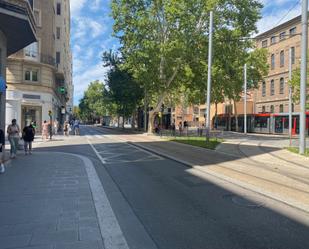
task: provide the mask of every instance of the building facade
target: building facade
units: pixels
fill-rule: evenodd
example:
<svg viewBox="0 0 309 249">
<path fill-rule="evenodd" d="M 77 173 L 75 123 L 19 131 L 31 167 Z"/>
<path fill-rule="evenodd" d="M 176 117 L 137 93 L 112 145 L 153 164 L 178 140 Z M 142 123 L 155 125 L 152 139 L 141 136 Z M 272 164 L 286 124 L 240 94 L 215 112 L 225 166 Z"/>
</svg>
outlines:
<svg viewBox="0 0 309 249">
<path fill-rule="evenodd" d="M 6 92 L 6 84 L 7 76 L 6 78 L 7 57 L 13 54 L 17 51 L 36 41 L 37 40 L 36 33 L 36 28 L 33 10 L 33 0 L 0 0 L 0 128 L 4 129 L 6 117 L 5 116 Z"/>
<path fill-rule="evenodd" d="M 72 96 L 69 91 L 72 87 L 72 65 L 70 45 L 70 15 L 69 0 L 33 0 L 33 8 L 37 32 L 37 42 L 33 42 L 25 48 L 8 57 L 7 64 L 7 101 L 6 106 L 7 124 L 11 119 L 15 118 L 20 126 L 23 127 L 33 121 L 37 123 L 37 132 L 41 132 L 41 125 L 44 120 L 50 121 L 50 112 L 52 115 L 52 120 L 58 119 L 62 123 L 67 117 L 67 103 L 71 101 Z"/>
<path fill-rule="evenodd" d="M 267 49 L 268 55 L 269 73 L 260 84 L 258 89 L 254 90 L 255 113 L 289 113 L 289 54 L 291 49 L 291 55 L 292 69 L 294 70 L 300 67 L 301 50 L 301 16 L 299 16 L 274 28 L 268 31 L 263 33 L 256 37 L 257 47 Z M 295 113 L 299 113 L 299 103 L 293 103 L 292 111 Z"/>
</svg>

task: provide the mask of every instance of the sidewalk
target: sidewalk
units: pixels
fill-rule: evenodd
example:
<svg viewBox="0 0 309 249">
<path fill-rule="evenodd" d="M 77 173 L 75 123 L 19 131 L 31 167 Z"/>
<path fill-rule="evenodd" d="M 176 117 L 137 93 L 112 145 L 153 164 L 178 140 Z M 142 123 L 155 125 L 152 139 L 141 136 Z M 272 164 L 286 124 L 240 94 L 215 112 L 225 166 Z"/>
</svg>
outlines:
<svg viewBox="0 0 309 249">
<path fill-rule="evenodd" d="M 105 214 L 109 214 L 108 220 L 105 220 L 106 226 L 113 228 L 115 221 L 110 211 L 109 203 L 104 199 L 103 205 L 100 201 L 104 196 L 104 191 L 99 191 L 98 182 L 95 178 L 95 169 L 80 158 L 70 154 L 60 153 L 54 153 L 34 152 L 34 154 L 26 156 L 19 154 L 17 158 L 11 161 L 5 174 L 0 175 L 0 249 L 6 249 L 10 248 L 21 249 L 93 249 L 116 248 L 124 248 L 115 246 L 115 239 L 102 224 L 97 209 L 98 202 Z M 61 163 L 55 163 L 55 158 L 61 156 Z M 122 242 L 119 238 L 119 234 L 116 234 L 117 244 Z M 100 193 L 99 198 L 94 192 L 94 188 Z M 112 245 L 106 248 L 106 243 Z M 94 178 L 96 182 L 92 183 Z"/>
<path fill-rule="evenodd" d="M 170 142 L 153 135 L 127 135 L 123 134 L 118 136 L 127 142 L 131 142 L 138 146 L 182 163 L 229 182 L 279 201 L 309 213 L 309 159 L 289 152 L 281 148 L 275 147 L 271 147 L 263 145 L 264 141 L 251 141 L 245 138 L 237 139 L 233 143 L 230 141 L 221 145 L 217 151 L 213 151 L 174 142 Z"/>
</svg>

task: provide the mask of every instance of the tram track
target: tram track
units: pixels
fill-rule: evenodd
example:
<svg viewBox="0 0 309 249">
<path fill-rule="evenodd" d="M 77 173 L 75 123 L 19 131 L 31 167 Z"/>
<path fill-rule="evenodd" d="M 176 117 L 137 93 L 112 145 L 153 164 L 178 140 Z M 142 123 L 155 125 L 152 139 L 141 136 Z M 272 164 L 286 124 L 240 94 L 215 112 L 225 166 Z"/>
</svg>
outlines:
<svg viewBox="0 0 309 249">
<path fill-rule="evenodd" d="M 304 178 L 299 176 L 292 173 L 286 173 L 282 172 L 282 169 L 278 169 L 282 167 L 282 164 L 280 164 L 269 161 L 267 163 L 271 164 L 272 166 L 269 166 L 264 162 L 257 160 L 254 159 L 243 151 L 241 148 L 241 145 L 245 142 L 241 142 L 237 144 L 237 148 L 240 154 L 242 155 L 253 164 L 253 166 L 267 170 L 281 175 L 302 183 L 308 185 L 308 189 L 309 187 L 309 180 L 304 180 Z M 265 153 L 270 153 L 268 152 L 263 150 L 261 145 L 256 146 L 262 151 Z M 304 169 L 309 171 L 309 169 L 306 167 L 301 167 L 304 168 Z M 286 162 L 290 163 L 288 160 Z M 298 167 L 299 167 L 299 165 L 295 165 Z M 273 168 L 273 166 L 276 167 L 277 168 Z"/>
</svg>

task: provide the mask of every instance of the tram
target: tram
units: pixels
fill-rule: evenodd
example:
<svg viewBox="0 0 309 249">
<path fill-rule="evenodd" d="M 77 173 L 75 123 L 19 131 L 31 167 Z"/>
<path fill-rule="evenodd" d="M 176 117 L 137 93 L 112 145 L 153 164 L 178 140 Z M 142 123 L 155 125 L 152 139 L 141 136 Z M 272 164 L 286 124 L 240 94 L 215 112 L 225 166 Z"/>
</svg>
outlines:
<svg viewBox="0 0 309 249">
<path fill-rule="evenodd" d="M 247 114 L 247 131 L 252 133 L 275 134 L 288 134 L 289 130 L 289 113 L 270 114 L 272 113 L 264 113 L 260 114 Z M 217 129 L 229 131 L 236 131 L 236 119 L 235 115 L 222 114 L 217 116 L 217 118 L 213 117 L 213 126 Z M 292 118 L 292 134 L 294 135 L 299 134 L 299 113 L 293 113 Z M 243 133 L 244 129 L 244 115 L 238 115 L 238 131 Z M 309 136 L 309 111 L 306 114 L 306 131 Z"/>
</svg>

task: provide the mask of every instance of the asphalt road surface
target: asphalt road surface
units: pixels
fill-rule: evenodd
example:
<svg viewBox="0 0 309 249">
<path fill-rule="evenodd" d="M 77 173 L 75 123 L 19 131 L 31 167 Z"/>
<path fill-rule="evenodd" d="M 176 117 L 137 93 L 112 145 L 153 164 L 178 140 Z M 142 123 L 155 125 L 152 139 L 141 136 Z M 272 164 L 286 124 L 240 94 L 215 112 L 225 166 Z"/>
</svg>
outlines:
<svg viewBox="0 0 309 249">
<path fill-rule="evenodd" d="M 167 249 L 309 249 L 309 238 L 308 213 L 303 213 L 288 207 L 276 209 L 281 204 L 245 190 L 239 195 L 225 189 L 226 183 L 208 181 L 201 172 L 189 168 L 181 164 L 154 154 L 124 142 L 121 137 L 109 130 L 97 127 L 85 126 L 81 128 L 81 136 L 74 139 L 74 143 L 67 142 L 58 146 L 41 148 L 41 150 L 52 150 L 78 154 L 86 156 L 92 160 L 126 239 L 130 248 L 146 249 L 150 248 Z"/>
</svg>

